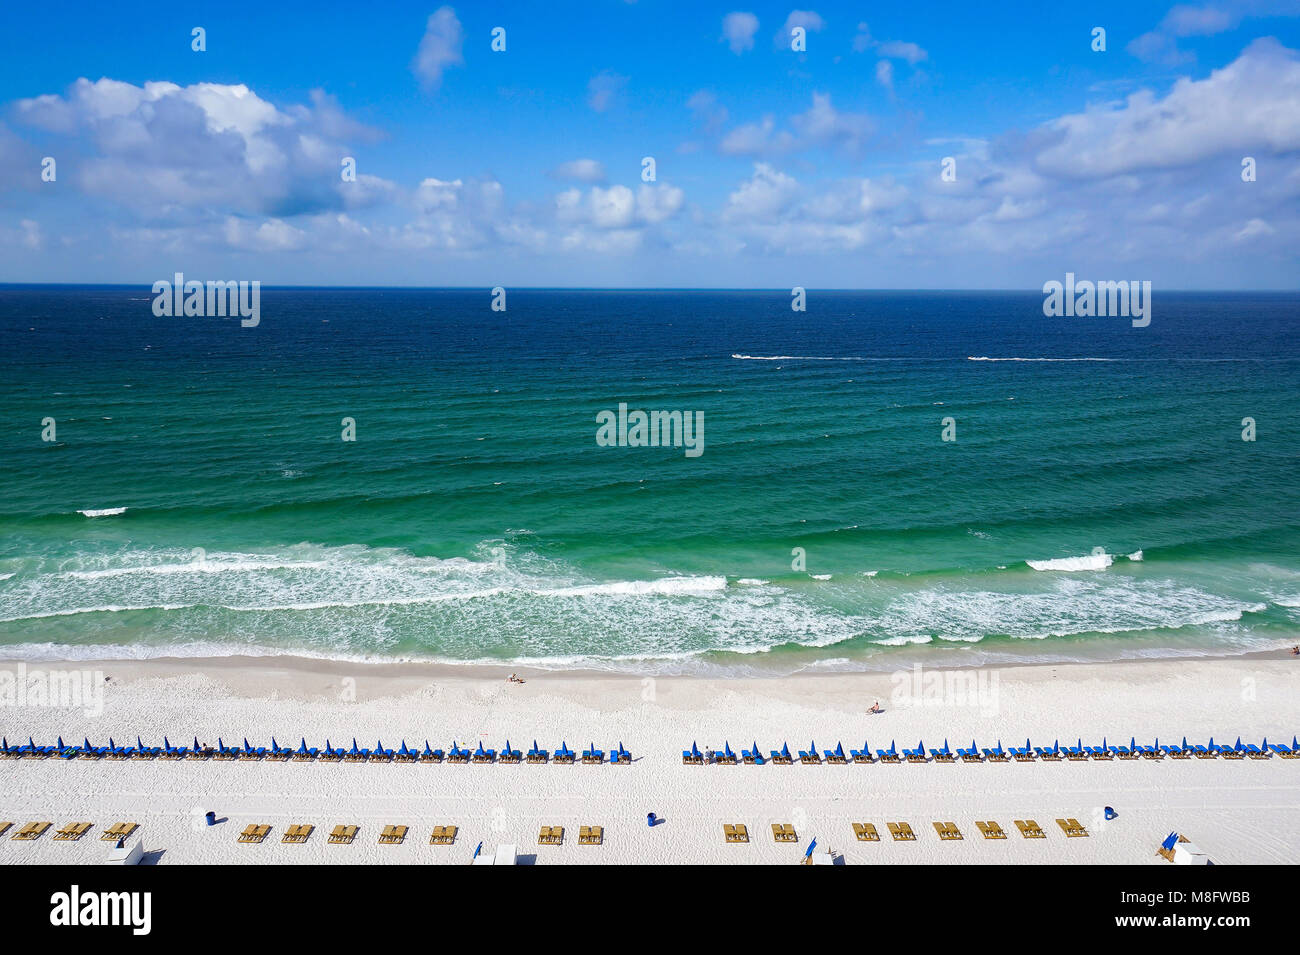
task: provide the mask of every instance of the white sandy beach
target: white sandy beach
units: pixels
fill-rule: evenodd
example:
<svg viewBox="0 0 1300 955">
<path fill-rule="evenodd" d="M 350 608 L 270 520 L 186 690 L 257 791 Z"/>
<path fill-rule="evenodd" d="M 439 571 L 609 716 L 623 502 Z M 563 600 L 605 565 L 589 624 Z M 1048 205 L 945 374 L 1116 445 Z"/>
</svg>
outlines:
<svg viewBox="0 0 1300 955">
<path fill-rule="evenodd" d="M 360 764 L 188 761 L 0 760 L 0 819 L 17 824 L 0 842 L 0 862 L 101 862 L 110 844 L 97 838 L 103 826 L 134 820 L 149 860 L 161 863 L 468 863 L 476 845 L 517 844 L 525 862 L 552 863 L 795 863 L 812 837 L 847 863 L 1067 863 L 1168 865 L 1154 851 L 1170 829 L 1184 833 L 1221 865 L 1300 861 L 1300 760 L 1182 760 L 957 765 L 683 766 L 680 751 L 689 745 L 776 748 L 858 746 L 970 745 L 1070 742 L 1188 741 L 1286 741 L 1300 729 L 1300 661 L 1285 657 L 1028 667 L 987 671 L 982 706 L 959 698 L 912 706 L 894 698 L 889 675 L 869 674 L 719 680 L 525 672 L 525 685 L 507 684 L 504 671 L 429 666 L 334 663 L 289 658 L 77 663 L 107 675 L 102 715 L 36 706 L 0 707 L 0 727 L 9 740 L 118 742 L 173 743 L 237 743 L 324 744 L 430 744 L 528 748 L 535 737 L 542 748 L 627 745 L 636 760 L 629 766 Z M 97 824 L 81 842 L 14 842 L 16 827 L 33 820 Z M 272 835 L 261 845 L 239 845 L 235 837 L 249 823 L 271 823 Z M 362 826 L 352 846 L 327 845 L 328 830 L 341 822 Z M 318 827 L 303 846 L 280 843 L 286 826 L 306 822 Z M 411 827 L 404 845 L 379 845 L 377 832 L 388 823 Z M 917 835 L 915 843 L 894 843 L 885 830 L 889 821 L 908 821 Z M 1048 834 L 1042 841 L 1021 839 L 1012 821 L 1033 817 Z M 745 823 L 752 839 L 747 846 L 724 843 L 723 823 Z M 459 826 L 454 847 L 428 845 L 433 825 Z M 1091 836 L 1068 840 L 1055 823 L 1057 817 L 1077 817 Z M 879 844 L 855 841 L 852 822 L 873 822 L 883 835 Z M 1009 835 L 1003 842 L 981 839 L 975 820 L 996 820 Z M 541 825 L 565 826 L 563 846 L 537 846 Z M 941 843 L 931 822 L 955 821 L 965 840 Z M 579 846 L 580 825 L 604 826 L 603 846 Z M 770 823 L 793 823 L 798 845 L 774 843 Z M 211 829 L 202 822 L 206 809 L 227 820 Z M 1120 813 L 1112 823 L 1101 820 L 1106 804 Z M 652 829 L 645 824 L 651 810 L 666 821 Z M 877 697 L 887 712 L 865 713 Z"/>
</svg>

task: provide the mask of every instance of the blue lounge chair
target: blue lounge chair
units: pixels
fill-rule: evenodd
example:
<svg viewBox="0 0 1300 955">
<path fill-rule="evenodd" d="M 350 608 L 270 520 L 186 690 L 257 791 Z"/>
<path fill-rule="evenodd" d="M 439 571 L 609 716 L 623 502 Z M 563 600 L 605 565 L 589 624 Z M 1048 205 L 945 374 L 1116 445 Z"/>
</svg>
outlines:
<svg viewBox="0 0 1300 955">
<path fill-rule="evenodd" d="M 243 749 L 240 754 L 240 758 L 246 760 L 261 760 L 265 758 L 268 752 L 266 747 L 255 747 L 249 744 L 247 738 L 243 739 Z"/>
<path fill-rule="evenodd" d="M 327 738 L 326 743 L 319 756 L 322 761 L 333 762 L 341 762 L 348 753 L 343 747 L 334 748 L 329 738 Z"/>
<path fill-rule="evenodd" d="M 1283 758 L 1295 758 L 1300 757 L 1300 745 L 1294 736 L 1293 742 L 1289 748 L 1286 744 L 1269 744 L 1269 749 Z"/>
<path fill-rule="evenodd" d="M 631 752 L 625 749 L 620 740 L 616 750 L 611 749 L 611 755 L 610 762 L 614 765 L 630 765 L 632 761 L 632 756 Z"/>
<path fill-rule="evenodd" d="M 359 748 L 355 738 L 354 737 L 351 748 L 344 757 L 344 760 L 350 762 L 364 762 L 369 760 L 371 754 L 369 748 Z"/>
<path fill-rule="evenodd" d="M 972 762 L 976 763 L 984 761 L 973 738 L 970 747 L 966 748 L 958 748 L 957 753 L 962 762 Z"/>
<path fill-rule="evenodd" d="M 395 755 L 396 762 L 409 763 L 418 761 L 419 756 L 417 752 L 413 749 L 408 748 L 403 738 L 400 746 Z"/>
<path fill-rule="evenodd" d="M 794 761 L 788 748 L 788 742 L 783 742 L 783 747 L 779 750 L 770 752 L 771 760 L 774 765 L 792 765 Z"/>
<path fill-rule="evenodd" d="M 426 738 L 424 749 L 420 754 L 419 758 L 421 762 L 432 763 L 441 763 L 444 757 L 444 751 L 441 749 L 431 749 Z"/>
<path fill-rule="evenodd" d="M 1003 748 L 999 739 L 996 748 L 991 749 L 986 748 L 982 751 L 986 759 L 991 762 L 1005 762 L 1009 760 L 1006 752 Z"/>
<path fill-rule="evenodd" d="M 541 764 L 548 762 L 549 756 L 549 751 L 539 749 L 536 740 L 534 740 L 531 748 L 528 752 L 526 758 L 528 763 Z"/>
<path fill-rule="evenodd" d="M 20 758 L 36 758 L 43 759 L 49 756 L 48 748 L 34 744 L 33 738 L 29 736 L 29 739 L 27 744 L 19 748 L 19 754 Z"/>
<path fill-rule="evenodd" d="M 300 748 L 293 753 L 292 759 L 295 761 L 313 761 L 319 756 L 319 750 L 314 747 L 310 748 L 306 746 L 305 737 L 301 737 Z"/>
<path fill-rule="evenodd" d="M 1271 758 L 1271 754 L 1268 749 L 1267 739 L 1265 737 L 1262 747 L 1251 744 L 1246 744 L 1246 751 L 1248 756 L 1253 759 L 1267 759 Z"/>
<path fill-rule="evenodd" d="M 0 737 L 0 758 L 8 759 L 17 758 L 19 755 L 20 746 L 15 745 L 11 747 L 7 742 L 7 737 Z"/>
<path fill-rule="evenodd" d="M 471 757 L 471 752 L 467 747 L 463 748 L 459 747 L 454 739 L 448 754 L 448 761 L 452 763 L 465 764 L 469 764 Z"/>
<path fill-rule="evenodd" d="M 395 752 L 390 748 L 383 747 L 381 740 L 377 740 L 377 744 L 375 749 L 371 751 L 369 761 L 374 762 L 391 762 L 395 756 Z"/>
<path fill-rule="evenodd" d="M 505 746 L 500 753 L 500 762 L 504 763 L 515 764 L 522 762 L 522 751 L 512 748 L 510 741 L 507 739 Z"/>
<path fill-rule="evenodd" d="M 89 743 L 88 737 L 85 737 L 81 748 L 79 754 L 81 758 L 94 759 L 102 759 L 108 752 L 108 747 L 96 747 Z"/>
<path fill-rule="evenodd" d="M 588 749 L 582 752 L 582 762 L 589 765 L 604 764 L 604 752 L 596 749 L 594 745 L 594 741 L 590 741 Z"/>
<path fill-rule="evenodd" d="M 136 748 L 127 746 L 118 746 L 114 741 L 112 737 L 109 738 L 109 758 L 116 760 L 133 758 Z"/>
<path fill-rule="evenodd" d="M 899 755 L 896 748 L 896 742 L 891 739 L 891 745 L 888 750 L 880 749 L 877 750 L 877 755 L 882 763 L 892 763 L 896 764 L 900 762 Z"/>
<path fill-rule="evenodd" d="M 804 751 L 799 751 L 799 759 L 801 764 L 810 765 L 820 765 L 822 759 L 818 756 L 814 740 L 812 741 L 808 750 Z"/>
<path fill-rule="evenodd" d="M 842 745 L 842 741 L 837 741 L 837 747 L 833 750 L 825 750 L 824 755 L 828 764 L 842 765 L 847 764 L 848 758 L 845 754 Z"/>
<path fill-rule="evenodd" d="M 697 742 L 693 741 L 692 746 L 689 750 L 683 750 L 683 763 L 690 765 L 704 765 L 704 759 L 703 754 L 698 747 Z"/>
<path fill-rule="evenodd" d="M 184 746 L 178 747 L 171 745 L 167 736 L 164 735 L 163 758 L 169 760 L 181 760 L 186 758 L 189 752 L 189 748 Z"/>
<path fill-rule="evenodd" d="M 864 741 L 863 748 L 859 750 L 851 749 L 850 754 L 854 763 L 863 764 L 869 764 L 873 762 L 874 758 L 871 753 L 869 745 L 869 741 Z"/>
<path fill-rule="evenodd" d="M 742 758 L 744 763 L 754 765 L 763 765 L 766 761 L 762 755 L 757 743 L 753 741 L 751 749 L 742 750 Z"/>
<path fill-rule="evenodd" d="M 956 757 L 950 749 L 947 738 L 941 749 L 931 749 L 930 754 L 936 763 L 955 763 Z"/>
<path fill-rule="evenodd" d="M 912 750 L 904 749 L 904 755 L 908 763 L 924 763 L 928 762 L 923 743 L 923 741 L 918 741 L 918 746 Z"/>
<path fill-rule="evenodd" d="M 267 753 L 268 759 L 275 761 L 288 761 L 294 754 L 294 749 L 290 746 L 281 747 L 273 735 L 271 745 Z"/>
<path fill-rule="evenodd" d="M 567 747 L 567 741 L 562 741 L 561 747 L 555 752 L 553 761 L 558 764 L 574 764 L 576 760 L 576 753 Z M 700 760 L 704 759 L 701 753 Z M 694 751 L 698 754 L 698 748 Z"/>
<path fill-rule="evenodd" d="M 75 746 L 66 746 L 60 735 L 57 739 L 57 744 L 55 748 L 55 755 L 63 759 L 75 759 L 79 753 L 79 748 Z"/>
</svg>

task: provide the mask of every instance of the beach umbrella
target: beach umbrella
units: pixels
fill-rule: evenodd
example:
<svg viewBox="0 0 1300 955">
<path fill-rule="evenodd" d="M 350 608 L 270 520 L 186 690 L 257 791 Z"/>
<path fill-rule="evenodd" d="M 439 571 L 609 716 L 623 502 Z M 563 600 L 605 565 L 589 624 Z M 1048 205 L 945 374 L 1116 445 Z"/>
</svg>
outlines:
<svg viewBox="0 0 1300 955">
<path fill-rule="evenodd" d="M 816 839 L 814 838 L 809 844 L 807 849 L 805 853 L 805 858 L 809 858 L 812 854 L 816 846 Z"/>
<path fill-rule="evenodd" d="M 1053 747 L 1053 753 L 1059 753 L 1059 739 L 1055 739 Z"/>
<path fill-rule="evenodd" d="M 194 748 L 196 752 L 201 748 L 195 735 L 194 740 Z"/>
<path fill-rule="evenodd" d="M 59 736 L 57 740 L 57 747 L 61 752 L 65 748 L 61 736 Z"/>
<path fill-rule="evenodd" d="M 997 744 L 997 748 L 996 752 L 999 754 L 1003 753 L 1002 745 L 999 737 Z"/>
<path fill-rule="evenodd" d="M 1028 751 L 1031 749 L 1030 740 L 1029 738 L 1026 738 L 1025 750 Z"/>
<path fill-rule="evenodd" d="M 837 741 L 836 754 L 838 758 L 844 758 L 844 752 L 842 746 L 842 741 Z"/>
<path fill-rule="evenodd" d="M 91 744 L 89 744 L 88 737 L 84 737 L 83 744 L 84 749 L 88 751 L 92 749 Z"/>
<path fill-rule="evenodd" d="M 476 847 L 476 848 L 472 857 L 476 859 L 479 855 L 481 851 L 482 847 L 482 842 L 480 841 Z"/>
<path fill-rule="evenodd" d="M 1293 740 L 1291 748 L 1293 752 L 1300 748 L 1300 742 L 1297 741 L 1297 737 L 1293 734 Z"/>
<path fill-rule="evenodd" d="M 1268 748 L 1267 737 L 1264 737 L 1261 747 L 1262 750 L 1267 751 Z"/>
<path fill-rule="evenodd" d="M 1154 745 L 1155 750 L 1159 751 L 1160 749 L 1159 739 L 1160 738 L 1156 737 L 1155 742 L 1155 747 Z"/>
<path fill-rule="evenodd" d="M 1189 748 L 1186 737 L 1184 735 L 1182 742 L 1181 750 L 1185 751 Z"/>
<path fill-rule="evenodd" d="M 252 748 L 248 742 L 246 736 L 243 740 L 244 746 L 244 751 L 251 751 Z"/>
<path fill-rule="evenodd" d="M 1211 751 L 1215 751 L 1217 748 L 1215 744 L 1212 735 L 1209 740 L 1208 749 Z"/>
<path fill-rule="evenodd" d="M 537 743 L 536 739 L 533 740 L 532 749 L 533 751 L 537 751 L 538 749 Z"/>
<path fill-rule="evenodd" d="M 782 754 L 784 758 L 789 759 L 790 755 L 788 748 L 788 742 L 783 741 L 783 745 Z"/>
<path fill-rule="evenodd" d="M 1240 752 L 1245 749 L 1239 736 L 1234 747 L 1234 751 Z"/>
<path fill-rule="evenodd" d="M 759 752 L 759 749 L 755 740 L 752 744 L 752 748 L 751 752 L 757 756 Z"/>
<path fill-rule="evenodd" d="M 1178 832 L 1171 832 L 1161 844 L 1161 848 L 1166 851 L 1171 850 L 1177 842 L 1178 838 Z"/>
</svg>

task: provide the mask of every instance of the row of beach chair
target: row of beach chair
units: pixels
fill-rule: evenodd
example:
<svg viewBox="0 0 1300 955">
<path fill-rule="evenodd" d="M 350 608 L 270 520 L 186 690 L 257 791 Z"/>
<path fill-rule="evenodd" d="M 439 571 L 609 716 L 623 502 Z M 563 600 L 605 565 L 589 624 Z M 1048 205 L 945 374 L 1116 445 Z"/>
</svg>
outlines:
<svg viewBox="0 0 1300 955">
<path fill-rule="evenodd" d="M 898 821 L 885 824 L 890 835 L 895 842 L 915 842 L 918 836 L 907 821 Z M 964 835 L 953 821 L 934 821 L 932 825 L 940 841 L 964 841 Z M 856 839 L 861 842 L 881 842 L 881 834 L 874 823 L 854 822 L 852 828 Z M 995 820 L 978 820 L 975 826 L 986 840 L 1006 840 L 1007 834 Z M 749 834 L 746 824 L 723 824 L 724 840 L 728 843 L 749 843 Z M 1035 820 L 1014 820 L 1018 830 L 1025 839 L 1046 839 L 1046 834 Z M 797 842 L 799 837 L 791 824 L 773 823 L 771 827 L 774 842 Z M 1089 832 L 1075 818 L 1056 820 L 1067 837 L 1087 837 Z"/>
<path fill-rule="evenodd" d="M 138 736 L 136 746 L 119 745 L 110 737 L 107 746 L 93 746 L 86 737 L 80 746 L 66 745 L 60 736 L 55 746 L 39 746 L 30 739 L 26 745 L 9 745 L 6 738 L 0 738 L 0 759 L 46 758 L 132 760 L 178 760 L 331 762 L 464 763 L 543 763 L 574 764 L 579 756 L 564 743 L 553 754 L 538 747 L 536 741 L 526 755 L 507 742 L 501 751 L 485 748 L 481 742 L 474 751 L 453 741 L 450 752 L 432 748 L 426 740 L 422 751 L 403 742 L 398 750 L 385 748 L 380 740 L 374 749 L 359 747 L 354 737 L 351 748 L 333 746 L 327 738 L 324 749 L 308 747 L 303 737 L 298 748 L 280 745 L 273 736 L 270 747 L 253 746 L 244 738 L 242 746 L 227 746 L 220 737 L 216 747 L 201 745 L 196 736 L 192 747 L 171 745 L 166 735 L 162 747 L 145 746 Z M 608 762 L 612 765 L 631 765 L 633 755 L 619 742 L 616 748 L 610 748 Z M 581 753 L 581 763 L 589 765 L 606 763 L 605 752 L 592 744 Z"/>
<path fill-rule="evenodd" d="M 915 748 L 899 751 L 894 740 L 888 749 L 877 749 L 874 756 L 867 742 L 861 749 L 850 749 L 846 755 L 842 743 L 819 753 L 814 740 L 806 749 L 797 750 L 797 758 L 786 744 L 764 757 L 756 742 L 737 756 L 727 741 L 721 750 L 700 750 L 697 741 L 681 754 L 685 765 L 735 765 L 742 763 L 749 765 L 793 765 L 796 761 L 802 765 L 884 764 L 915 763 L 997 763 L 1047 761 L 1098 761 L 1147 759 L 1152 761 L 1189 758 L 1268 759 L 1275 754 L 1285 759 L 1300 758 L 1300 741 L 1294 736 L 1291 744 L 1270 744 L 1266 738 L 1258 745 L 1236 741 L 1235 745 L 1216 744 L 1212 737 L 1207 745 L 1190 745 L 1185 737 L 1181 744 L 1138 745 L 1134 737 L 1127 746 L 1113 746 L 1104 738 L 1101 746 L 1084 746 L 1080 738 L 1074 746 L 1061 746 L 1058 739 L 1049 747 L 1034 747 L 1027 738 L 1024 746 L 1004 748 L 1000 740 L 995 747 L 978 748 L 973 739 L 970 747 L 951 749 L 946 739 L 942 748 L 926 750 L 922 740 Z"/>
<path fill-rule="evenodd" d="M 272 825 L 254 823 L 246 826 L 238 836 L 237 842 L 247 844 L 259 844 L 265 841 L 272 829 Z M 295 824 L 287 827 L 280 842 L 290 844 L 302 844 L 307 842 L 316 827 L 311 824 Z M 409 832 L 409 826 L 390 824 L 383 827 L 378 836 L 378 843 L 385 845 L 401 845 Z M 355 841 L 360 830 L 359 825 L 335 825 L 328 838 L 328 843 L 350 845 Z M 429 839 L 429 845 L 454 845 L 458 832 L 458 826 L 434 826 Z M 539 833 L 538 845 L 562 846 L 566 830 L 563 826 L 542 826 Z M 583 845 L 603 845 L 603 826 L 582 825 L 579 829 L 578 844 Z"/>
<path fill-rule="evenodd" d="M 94 822 L 69 822 L 55 832 L 53 839 L 57 841 L 78 841 L 92 830 Z M 46 821 L 29 822 L 21 827 L 9 838 L 14 841 L 35 841 L 53 826 L 52 822 Z M 101 841 L 116 841 L 129 837 L 138 827 L 138 823 L 130 822 L 120 822 L 106 828 L 101 835 Z M 0 838 L 4 837 L 15 824 L 9 821 L 0 821 Z"/>
</svg>

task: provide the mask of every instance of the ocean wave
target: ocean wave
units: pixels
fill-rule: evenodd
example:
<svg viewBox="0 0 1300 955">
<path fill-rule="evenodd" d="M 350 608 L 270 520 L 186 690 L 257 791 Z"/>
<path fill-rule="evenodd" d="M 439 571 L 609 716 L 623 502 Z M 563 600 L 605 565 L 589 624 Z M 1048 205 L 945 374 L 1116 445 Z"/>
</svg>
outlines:
<svg viewBox="0 0 1300 955">
<path fill-rule="evenodd" d="M 902 357 L 839 356 L 811 356 L 789 355 L 759 356 L 733 353 L 731 357 L 737 360 L 766 361 L 821 361 L 832 362 L 836 361 L 851 362 L 920 362 L 934 360 L 926 358 Z"/>
<path fill-rule="evenodd" d="M 1112 555 L 1102 553 L 1082 556 L 1043 560 L 1025 560 L 1026 564 L 1033 569 L 1039 571 L 1061 571 L 1070 572 L 1103 570 L 1111 566 L 1114 559 Z"/>
<path fill-rule="evenodd" d="M 1051 363 L 1060 362 L 1126 362 L 1132 359 L 1120 358 L 1094 357 L 1004 357 L 968 356 L 967 361 L 998 362 L 1047 362 Z"/>
<path fill-rule="evenodd" d="M 118 507 L 116 508 L 92 509 L 78 510 L 79 513 L 89 518 L 94 518 L 119 515 L 126 512 L 127 507 Z"/>
</svg>

